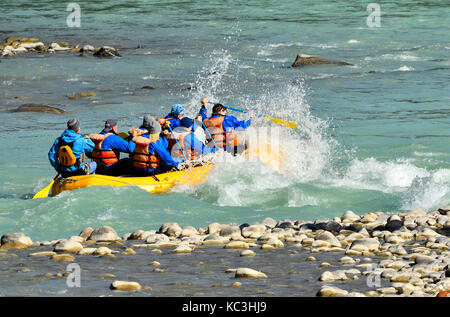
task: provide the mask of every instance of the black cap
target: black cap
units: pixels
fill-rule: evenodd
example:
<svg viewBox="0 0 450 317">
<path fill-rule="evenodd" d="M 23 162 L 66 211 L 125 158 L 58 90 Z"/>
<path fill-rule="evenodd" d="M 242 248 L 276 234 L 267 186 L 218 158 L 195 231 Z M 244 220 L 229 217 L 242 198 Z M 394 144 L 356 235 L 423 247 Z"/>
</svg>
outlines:
<svg viewBox="0 0 450 317">
<path fill-rule="evenodd" d="M 113 119 L 108 119 L 105 123 L 105 127 L 103 131 L 106 132 L 107 132 L 111 131 L 113 127 L 117 125 L 117 122 Z"/>
</svg>

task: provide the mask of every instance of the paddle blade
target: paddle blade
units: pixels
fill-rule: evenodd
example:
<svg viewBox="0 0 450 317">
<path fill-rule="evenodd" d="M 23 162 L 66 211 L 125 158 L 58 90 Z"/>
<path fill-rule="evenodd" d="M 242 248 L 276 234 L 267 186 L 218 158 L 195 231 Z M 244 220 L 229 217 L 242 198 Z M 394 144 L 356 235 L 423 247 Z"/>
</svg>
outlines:
<svg viewBox="0 0 450 317">
<path fill-rule="evenodd" d="M 44 188 L 40 191 L 34 195 L 32 199 L 41 198 L 46 198 L 48 197 L 54 182 L 54 180 L 52 180 L 51 183 Z"/>
<path fill-rule="evenodd" d="M 292 129 L 296 129 L 297 128 L 297 124 L 294 122 L 282 119 L 276 118 L 274 118 L 266 116 L 265 119 L 273 122 L 276 124 L 287 127 Z"/>
</svg>

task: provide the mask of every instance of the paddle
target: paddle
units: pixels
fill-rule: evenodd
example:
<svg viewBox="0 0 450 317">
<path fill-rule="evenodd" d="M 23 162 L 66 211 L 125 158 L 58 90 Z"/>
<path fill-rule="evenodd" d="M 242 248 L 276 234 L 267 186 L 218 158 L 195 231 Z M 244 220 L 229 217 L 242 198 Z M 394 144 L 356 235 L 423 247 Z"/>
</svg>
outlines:
<svg viewBox="0 0 450 317">
<path fill-rule="evenodd" d="M 51 189 L 54 183 L 54 182 L 60 174 L 59 172 L 53 179 L 49 185 L 48 185 L 44 188 L 34 195 L 32 199 L 39 198 L 47 198 L 49 195 Z"/>
<path fill-rule="evenodd" d="M 297 128 L 297 123 L 290 121 L 278 118 L 268 117 L 270 116 L 264 116 L 264 119 L 268 120 L 276 124 L 290 128 L 295 129 Z M 223 105 L 225 108 L 236 111 L 246 113 L 248 113 L 248 111 L 224 105 Z M 211 102 L 204 99 L 207 102 L 214 105 L 218 103 Z M 258 117 L 263 117 L 263 115 L 259 115 Z"/>
<path fill-rule="evenodd" d="M 182 148 L 173 132 L 172 127 L 171 129 L 170 125 L 167 125 L 168 128 L 176 142 L 185 160 L 185 161 L 189 161 L 188 160 Z"/>
</svg>

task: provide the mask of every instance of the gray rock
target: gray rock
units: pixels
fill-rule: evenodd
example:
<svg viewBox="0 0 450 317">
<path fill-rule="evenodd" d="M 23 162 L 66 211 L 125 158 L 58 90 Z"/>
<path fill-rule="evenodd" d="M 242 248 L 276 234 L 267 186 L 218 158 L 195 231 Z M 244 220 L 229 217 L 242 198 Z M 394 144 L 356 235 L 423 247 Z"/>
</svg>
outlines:
<svg viewBox="0 0 450 317">
<path fill-rule="evenodd" d="M 104 46 L 95 51 L 93 55 L 97 57 L 121 57 L 121 56 L 118 51 L 118 50 L 112 47 L 106 46 Z"/>
<path fill-rule="evenodd" d="M 166 223 L 161 226 L 158 231 L 158 233 L 167 234 L 165 235 L 177 237 L 181 235 L 182 231 L 182 229 L 178 224 L 178 223 L 173 222 L 171 223 Z"/>
<path fill-rule="evenodd" d="M 267 226 L 265 227 L 272 228 L 276 227 L 277 223 L 277 221 L 272 218 L 268 217 L 266 218 L 262 221 L 262 225 L 263 224 Z"/>
<path fill-rule="evenodd" d="M 357 215 L 352 211 L 349 210 L 345 212 L 341 218 L 342 218 L 342 222 L 351 222 L 356 221 L 360 219 L 360 216 Z"/>
<path fill-rule="evenodd" d="M 232 226 L 228 225 L 221 228 L 219 233 L 221 237 L 226 237 L 234 235 L 241 235 L 241 230 L 238 225 Z"/>
<path fill-rule="evenodd" d="M 403 222 L 398 215 L 394 215 L 390 217 L 389 218 L 385 226 L 386 230 L 393 231 L 400 229 L 403 225 Z"/>
<path fill-rule="evenodd" d="M 350 247 L 351 250 L 362 251 L 373 251 L 379 249 L 380 243 L 377 239 L 373 238 L 364 238 L 362 239 L 358 239 L 353 241 Z"/>
<path fill-rule="evenodd" d="M 325 231 L 316 235 L 315 239 L 318 240 L 322 240 L 327 242 L 331 244 L 331 246 L 337 247 L 341 247 L 341 243 L 339 241 L 331 232 Z"/>
<path fill-rule="evenodd" d="M 438 211 L 440 214 L 445 215 L 450 215 L 450 205 L 448 206 L 444 206 L 439 208 Z"/>
<path fill-rule="evenodd" d="M 33 244 L 31 239 L 21 232 L 17 232 L 15 233 L 8 233 L 2 236 L 0 242 L 1 240 L 1 246 L 4 247 L 7 245 L 11 246 L 13 248 L 25 248 L 29 247 Z"/>
<path fill-rule="evenodd" d="M 121 240 L 121 238 L 119 237 L 114 229 L 108 226 L 103 226 L 93 231 L 89 238 L 89 240 L 99 241 L 103 241 L 108 242 Z"/>
<path fill-rule="evenodd" d="M 313 56 L 304 54 L 301 54 L 297 55 L 296 59 L 292 65 L 292 67 L 297 67 L 313 65 L 333 64 L 336 65 L 352 65 L 350 64 L 342 61 L 332 60 L 316 56 Z"/>
<path fill-rule="evenodd" d="M 21 106 L 12 111 L 15 112 L 31 112 L 50 113 L 61 114 L 65 112 L 64 110 L 58 108 L 40 104 L 25 104 Z"/>
</svg>

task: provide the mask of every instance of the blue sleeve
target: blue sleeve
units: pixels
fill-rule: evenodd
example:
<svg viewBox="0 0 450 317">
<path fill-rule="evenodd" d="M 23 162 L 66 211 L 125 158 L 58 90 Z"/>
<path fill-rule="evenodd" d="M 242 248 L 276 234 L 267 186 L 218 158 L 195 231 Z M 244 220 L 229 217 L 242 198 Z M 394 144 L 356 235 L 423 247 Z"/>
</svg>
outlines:
<svg viewBox="0 0 450 317">
<path fill-rule="evenodd" d="M 58 150 L 58 140 L 60 139 L 56 139 L 53 145 L 48 153 L 48 157 L 51 164 L 58 173 L 60 170 L 60 165 L 59 163 L 57 154 Z"/>
<path fill-rule="evenodd" d="M 193 149 L 195 154 L 198 155 L 205 155 L 216 152 L 216 148 L 211 148 L 207 146 L 204 145 L 200 140 L 196 138 L 194 134 L 193 133 L 185 137 L 183 144 L 184 143 L 185 148 L 189 149 Z"/>
<path fill-rule="evenodd" d="M 207 109 L 206 107 L 202 107 L 199 112 L 198 115 L 202 117 L 202 121 L 206 119 L 207 117 Z"/>
<path fill-rule="evenodd" d="M 244 121 L 239 121 L 233 116 L 225 116 L 223 124 L 222 123 L 224 131 L 229 131 L 230 127 L 232 129 L 241 130 L 246 129 L 251 123 L 251 119 L 247 120 L 248 121 L 242 120 Z"/>
<path fill-rule="evenodd" d="M 88 138 L 82 140 L 84 140 L 83 146 L 83 150 L 87 153 L 92 153 L 92 152 L 94 149 L 95 145 L 93 141 Z"/>
<path fill-rule="evenodd" d="M 180 163 L 184 161 L 182 159 L 172 158 L 172 157 L 167 149 L 163 143 L 157 141 L 157 142 L 150 144 L 149 147 L 153 145 L 154 150 L 158 153 L 165 165 L 169 166 L 173 166 L 175 167 Z"/>
<path fill-rule="evenodd" d="M 116 135 L 111 135 L 105 139 L 104 143 L 108 143 L 104 145 L 106 147 L 103 149 L 107 150 L 111 149 L 118 150 L 121 152 L 128 153 L 133 153 L 133 152 L 135 148 L 135 143 L 130 140 L 128 142 Z M 103 148 L 103 144 L 102 142 L 102 146 Z"/>
</svg>

